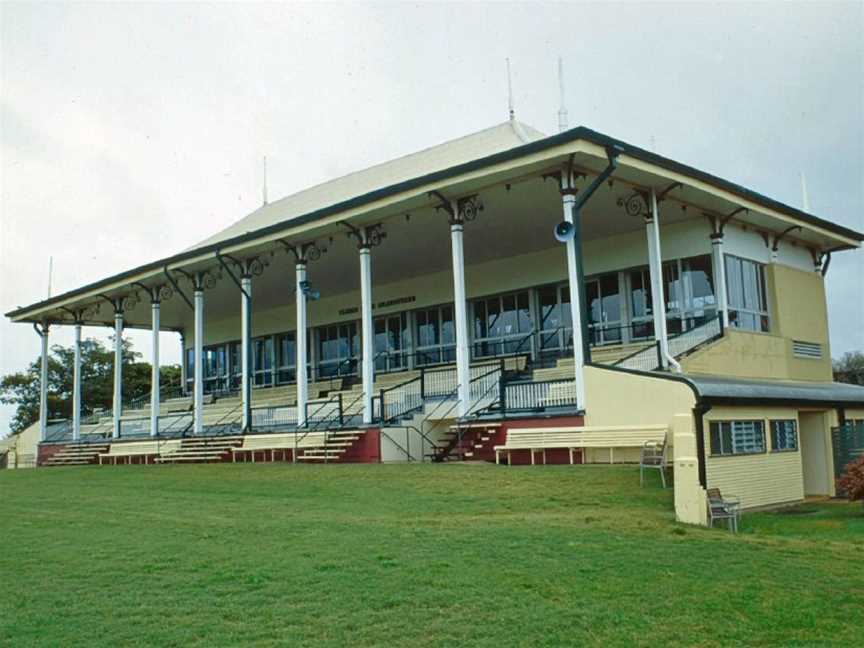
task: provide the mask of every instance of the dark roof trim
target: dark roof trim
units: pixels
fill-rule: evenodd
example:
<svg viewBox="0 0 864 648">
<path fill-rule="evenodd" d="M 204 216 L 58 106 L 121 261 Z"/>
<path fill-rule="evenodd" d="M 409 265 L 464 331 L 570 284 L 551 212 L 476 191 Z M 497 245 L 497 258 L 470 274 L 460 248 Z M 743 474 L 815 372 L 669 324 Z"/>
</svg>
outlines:
<svg viewBox="0 0 864 648">
<path fill-rule="evenodd" d="M 614 146 L 622 148 L 622 153 L 668 170 L 686 175 L 731 192 L 775 210 L 784 212 L 807 223 L 858 241 L 864 241 L 864 234 L 827 221 L 774 200 L 736 184 L 584 127 L 576 128 L 495 154 L 372 191 L 345 201 L 204 247 L 185 251 L 164 259 L 152 262 L 37 303 L 5 313 L 7 317 L 16 317 L 34 309 L 40 309 L 138 274 L 160 269 L 166 265 L 197 257 L 281 231 L 287 227 L 307 224 L 350 209 L 431 183 L 450 178 L 578 140 L 583 140 L 603 147 Z"/>
<path fill-rule="evenodd" d="M 702 400 L 712 405 L 721 406 L 749 405 L 751 406 L 758 405 L 799 408 L 804 407 L 813 407 L 831 409 L 839 407 L 862 407 L 861 401 L 836 400 L 814 400 L 803 398 L 782 398 L 758 397 L 735 397 L 703 396 Z"/>
</svg>

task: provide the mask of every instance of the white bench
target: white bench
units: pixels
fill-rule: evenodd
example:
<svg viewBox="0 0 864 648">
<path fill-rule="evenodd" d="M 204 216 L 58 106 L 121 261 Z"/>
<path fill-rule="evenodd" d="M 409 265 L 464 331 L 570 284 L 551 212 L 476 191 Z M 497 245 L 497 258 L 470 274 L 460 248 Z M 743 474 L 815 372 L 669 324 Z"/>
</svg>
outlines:
<svg viewBox="0 0 864 648">
<path fill-rule="evenodd" d="M 512 450 L 529 450 L 531 458 L 531 465 L 535 465 L 535 452 L 543 452 L 543 463 L 546 463 L 546 449 L 567 449 L 569 453 L 570 463 L 574 464 L 574 451 L 578 449 L 595 448 L 608 448 L 610 452 L 610 463 L 614 462 L 614 448 L 641 448 L 646 441 L 662 443 L 669 427 L 660 425 L 647 426 L 610 426 L 543 428 L 532 428 L 508 430 L 505 444 L 494 447 L 496 455 L 496 463 L 500 463 L 501 452 L 506 452 L 509 464 Z"/>
</svg>

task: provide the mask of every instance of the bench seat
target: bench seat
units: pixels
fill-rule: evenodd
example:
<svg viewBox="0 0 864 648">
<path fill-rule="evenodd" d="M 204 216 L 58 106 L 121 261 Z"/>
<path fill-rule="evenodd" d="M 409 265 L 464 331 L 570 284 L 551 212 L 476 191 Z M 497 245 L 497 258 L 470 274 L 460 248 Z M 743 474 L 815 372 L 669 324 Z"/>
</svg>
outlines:
<svg viewBox="0 0 864 648">
<path fill-rule="evenodd" d="M 649 425 L 647 426 L 608 426 L 545 428 L 532 428 L 509 430 L 505 444 L 494 446 L 496 457 L 496 463 L 500 463 L 501 452 L 506 452 L 509 460 L 512 450 L 528 450 L 531 454 L 531 464 L 535 463 L 535 452 L 544 451 L 545 464 L 545 449 L 565 449 L 569 451 L 570 463 L 573 464 L 574 450 L 589 448 L 608 448 L 610 452 L 610 463 L 613 463 L 613 448 L 641 448 L 645 442 L 664 442 L 669 427 L 662 425 Z"/>
</svg>

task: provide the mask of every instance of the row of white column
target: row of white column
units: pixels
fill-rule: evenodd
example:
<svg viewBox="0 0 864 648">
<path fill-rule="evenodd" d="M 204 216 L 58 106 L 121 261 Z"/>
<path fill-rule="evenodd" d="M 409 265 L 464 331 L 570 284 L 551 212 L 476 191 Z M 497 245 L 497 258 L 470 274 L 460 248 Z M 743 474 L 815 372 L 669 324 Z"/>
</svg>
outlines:
<svg viewBox="0 0 864 648">
<path fill-rule="evenodd" d="M 450 223 L 456 334 L 456 355 L 458 394 L 458 416 L 466 416 L 470 407 L 470 361 L 463 239 L 464 225 L 457 202 L 450 203 Z M 662 367 L 678 365 L 669 354 L 659 228 L 659 212 L 656 194 L 652 189 L 650 196 L 650 213 L 645 217 L 655 334 L 659 342 Z M 586 362 L 583 308 L 585 290 L 581 275 L 581 243 L 577 237 L 567 241 L 566 251 L 571 313 L 577 403 L 583 410 L 586 406 L 584 370 Z M 359 245 L 361 289 L 363 422 L 370 425 L 373 421 L 374 345 L 372 310 L 372 270 L 370 245 Z M 307 260 L 299 256 L 296 265 L 296 319 L 297 419 L 299 427 L 305 425 L 308 399 L 307 354 Z M 242 427 L 246 431 L 251 430 L 251 345 L 252 283 L 250 274 L 244 273 L 241 282 L 241 368 Z M 204 296 L 202 274 L 195 275 L 193 297 L 194 323 L 193 434 L 203 433 L 203 358 Z M 154 297 L 151 302 L 153 355 L 150 424 L 151 435 L 159 432 L 160 385 L 159 335 L 160 329 L 160 302 Z M 115 342 L 113 404 L 113 437 L 120 437 L 122 409 L 122 343 L 123 321 L 122 309 L 115 310 Z M 722 229 L 712 235 L 712 262 L 719 309 L 726 327 L 728 323 Z M 72 435 L 74 440 L 80 439 L 81 417 L 81 325 L 79 321 L 75 326 Z M 42 347 L 40 406 L 41 439 L 46 439 L 47 418 L 48 324 L 44 324 L 41 331 Z M 564 219 L 577 226 L 574 211 L 575 195 L 562 191 Z M 185 358 L 180 359 L 185 370 Z"/>
</svg>

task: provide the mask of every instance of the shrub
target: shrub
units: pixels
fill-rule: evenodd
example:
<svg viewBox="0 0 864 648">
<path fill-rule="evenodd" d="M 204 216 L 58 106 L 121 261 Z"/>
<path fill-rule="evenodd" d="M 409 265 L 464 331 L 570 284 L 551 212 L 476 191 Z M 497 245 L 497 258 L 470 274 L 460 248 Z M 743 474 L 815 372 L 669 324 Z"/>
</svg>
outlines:
<svg viewBox="0 0 864 648">
<path fill-rule="evenodd" d="M 851 462 L 845 466 L 844 472 L 838 480 L 837 485 L 838 490 L 844 492 L 850 501 L 856 501 L 861 500 L 864 505 L 864 454 L 856 460 Z"/>
</svg>

